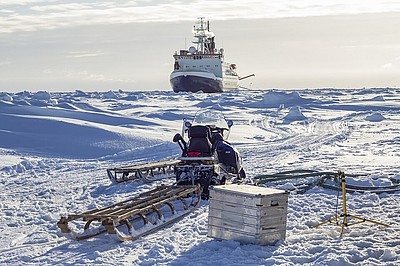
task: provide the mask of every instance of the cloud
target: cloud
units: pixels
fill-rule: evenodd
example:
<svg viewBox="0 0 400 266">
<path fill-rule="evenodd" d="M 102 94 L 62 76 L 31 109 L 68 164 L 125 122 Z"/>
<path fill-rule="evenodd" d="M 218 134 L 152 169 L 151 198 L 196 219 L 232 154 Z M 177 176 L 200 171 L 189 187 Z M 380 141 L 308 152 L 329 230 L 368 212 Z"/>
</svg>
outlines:
<svg viewBox="0 0 400 266">
<path fill-rule="evenodd" d="M 30 9 L 34 11 L 43 12 L 63 12 L 61 13 L 69 12 L 75 10 L 83 10 L 92 9 L 94 5 L 90 4 L 84 4 L 74 3 L 70 3 L 68 4 L 49 5 L 45 6 L 32 6 Z"/>
<path fill-rule="evenodd" d="M 9 65 L 12 63 L 9 61 L 0 61 L 0 67 L 3 66 Z"/>
<path fill-rule="evenodd" d="M 42 70 L 42 73 L 48 76 L 53 76 L 62 77 L 66 79 L 70 79 L 86 81 L 98 81 L 107 82 L 128 83 L 132 83 L 130 84 L 137 82 L 133 79 L 130 79 L 126 78 L 118 77 L 118 75 L 109 75 L 100 73 L 96 73 L 89 71 L 85 70 L 81 70 L 77 71 L 64 69 L 65 70 L 46 68 Z"/>
<path fill-rule="evenodd" d="M 26 5 L 36 3 L 43 3 L 47 1 L 39 0 L 0 0 L 0 5 Z M 53 0 L 52 2 L 54 2 Z"/>
<path fill-rule="evenodd" d="M 397 57 L 392 60 L 392 61 L 381 66 L 381 69 L 384 70 L 399 70 L 400 68 L 400 56 Z"/>
<path fill-rule="evenodd" d="M 133 83 L 136 81 L 132 79 L 130 79 L 118 78 L 118 77 L 106 75 L 104 74 L 94 73 L 90 73 L 87 71 L 81 71 L 76 73 L 74 72 L 69 72 L 68 75 L 73 77 L 77 77 L 83 80 L 94 81 L 112 82 L 127 83 Z"/>
<path fill-rule="evenodd" d="M 78 52 L 68 52 L 66 56 L 64 57 L 69 58 L 77 58 L 94 57 L 99 56 L 104 54 L 103 52 L 99 51 L 80 51 Z"/>
<path fill-rule="evenodd" d="M 149 22 L 166 22 L 186 20 L 192 21 L 199 16 L 205 16 L 213 20 L 245 19 L 314 16 L 325 15 L 400 11 L 400 2 L 393 0 L 367 0 L 363 1 L 353 0 L 335 0 L 327 2 L 323 1 L 319 3 L 308 0 L 273 0 L 269 1 L 259 0 L 232 0 L 228 1 L 218 0 L 210 0 L 202 1 L 198 0 L 176 1 L 163 0 L 145 1 L 98 1 L 94 2 L 55 0 L 50 1 L 36 0 L 0 0 L 0 10 L 3 14 L 0 18 L 0 32 L 30 31 L 87 25 L 94 25 L 114 23 Z"/>
</svg>

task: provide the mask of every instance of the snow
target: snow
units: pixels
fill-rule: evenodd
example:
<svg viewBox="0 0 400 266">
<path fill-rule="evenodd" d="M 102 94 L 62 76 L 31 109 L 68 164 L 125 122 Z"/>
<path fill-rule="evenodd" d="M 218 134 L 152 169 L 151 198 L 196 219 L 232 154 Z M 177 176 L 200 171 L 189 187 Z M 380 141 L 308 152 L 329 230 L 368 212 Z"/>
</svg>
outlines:
<svg viewBox="0 0 400 266">
<path fill-rule="evenodd" d="M 284 117 L 284 122 L 286 123 L 290 123 L 296 121 L 300 121 L 307 120 L 307 117 L 302 113 L 300 107 L 298 106 L 294 106 L 296 107 L 292 107 L 289 109 L 289 113 Z"/>
<path fill-rule="evenodd" d="M 51 98 L 51 96 L 49 92 L 43 91 L 39 91 L 34 94 L 33 93 L 32 99 L 42 100 L 45 101 L 49 101 Z"/>
<path fill-rule="evenodd" d="M 294 92 L 272 91 L 274 90 L 265 93 L 262 104 L 266 107 L 281 107 L 296 106 L 300 104 L 304 104 L 311 101 L 308 99 L 301 97 L 298 91 Z"/>
<path fill-rule="evenodd" d="M 367 121 L 374 122 L 379 122 L 385 120 L 385 117 L 379 113 L 374 113 L 370 115 L 369 115 L 365 118 Z"/>
<path fill-rule="evenodd" d="M 7 93 L 4 92 L 0 93 L 0 100 L 4 101 L 8 101 L 10 102 L 14 99 Z"/>
<path fill-rule="evenodd" d="M 290 190 L 286 239 L 272 246 L 242 245 L 235 241 L 220 241 L 207 237 L 208 204 L 204 200 L 198 209 L 174 224 L 136 241 L 121 243 L 104 234 L 88 240 L 74 241 L 61 234 L 56 224 L 62 215 L 82 212 L 91 208 L 105 206 L 149 190 L 162 183 L 171 184 L 172 180 L 162 180 L 154 183 L 136 182 L 112 184 L 107 177 L 105 169 L 129 164 L 178 157 L 179 149 L 171 138 L 181 130 L 183 118 L 192 118 L 197 111 L 206 108 L 221 110 L 227 118 L 234 122 L 229 140 L 242 154 L 245 169 L 249 177 L 291 170 L 343 171 L 347 174 L 365 174 L 361 176 L 346 178 L 349 184 L 368 186 L 387 186 L 400 179 L 398 168 L 400 161 L 400 90 L 387 88 L 341 90 L 337 89 L 297 90 L 290 91 L 268 90 L 233 91 L 222 94 L 111 91 L 102 93 L 77 91 L 68 93 L 43 92 L 0 93 L 0 255 L 0 265 L 7 265 L 217 265 L 396 265 L 400 264 L 399 192 L 376 194 L 371 192 L 347 194 L 348 213 L 389 224 L 389 228 L 366 222 L 345 228 L 340 239 L 340 227 L 330 224 L 314 228 L 310 227 L 336 215 L 337 191 L 316 186 L 304 192 L 296 190 L 296 182 L 292 180 L 266 186 Z"/>
</svg>

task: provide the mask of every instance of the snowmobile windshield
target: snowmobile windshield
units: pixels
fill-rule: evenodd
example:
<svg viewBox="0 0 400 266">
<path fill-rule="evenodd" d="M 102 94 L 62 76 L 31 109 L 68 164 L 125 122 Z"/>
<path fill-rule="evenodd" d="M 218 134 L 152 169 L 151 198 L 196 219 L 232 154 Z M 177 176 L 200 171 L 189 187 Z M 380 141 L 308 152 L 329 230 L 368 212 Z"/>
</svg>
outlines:
<svg viewBox="0 0 400 266">
<path fill-rule="evenodd" d="M 229 129 L 227 122 L 224 116 L 220 111 L 211 110 L 207 110 L 205 111 L 201 111 L 197 112 L 195 117 L 193 121 L 193 125 L 204 125 L 212 127 L 215 127 L 223 129 Z"/>
</svg>

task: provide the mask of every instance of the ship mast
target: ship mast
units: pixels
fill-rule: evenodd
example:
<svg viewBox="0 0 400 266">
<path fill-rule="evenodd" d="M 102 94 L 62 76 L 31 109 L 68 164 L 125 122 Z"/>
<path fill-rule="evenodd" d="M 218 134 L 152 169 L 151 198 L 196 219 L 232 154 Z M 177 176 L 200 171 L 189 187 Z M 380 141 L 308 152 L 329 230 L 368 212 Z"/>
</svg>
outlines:
<svg viewBox="0 0 400 266">
<path fill-rule="evenodd" d="M 204 17 L 199 17 L 199 22 L 194 26 L 193 31 L 193 36 L 198 39 L 192 42 L 196 44 L 197 44 L 197 53 L 206 54 L 204 53 L 214 54 L 215 47 L 215 43 L 214 40 L 215 36 L 214 33 L 209 31 L 209 21 L 205 22 Z"/>
</svg>

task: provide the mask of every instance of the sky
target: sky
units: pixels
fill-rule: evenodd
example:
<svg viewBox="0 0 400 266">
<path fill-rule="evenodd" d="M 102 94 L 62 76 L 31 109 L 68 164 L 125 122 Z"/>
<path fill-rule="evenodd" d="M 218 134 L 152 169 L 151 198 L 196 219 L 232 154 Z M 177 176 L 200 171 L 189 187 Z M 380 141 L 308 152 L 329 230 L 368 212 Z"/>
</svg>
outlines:
<svg viewBox="0 0 400 266">
<path fill-rule="evenodd" d="M 343 0 L 321 1 L 299 0 L 264 1 L 260 0 L 172 1 L 165 0 L 113 1 L 90 1 L 36 0 L 0 0 L 0 91 L 15 92 L 25 90 L 69 91 L 80 90 L 88 91 L 129 90 L 170 90 L 169 75 L 173 68 L 173 52 L 191 45 L 193 24 L 200 16 L 209 19 L 216 38 L 217 48 L 224 47 L 227 62 L 237 63 L 239 75 L 243 76 L 254 73 L 256 77 L 242 81 L 241 86 L 251 89 L 336 87 L 341 88 L 378 87 L 400 87 L 400 2 L 392 0 Z"/>
</svg>

